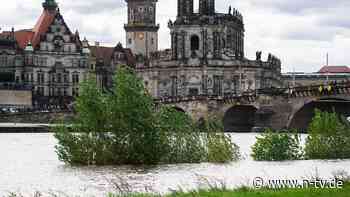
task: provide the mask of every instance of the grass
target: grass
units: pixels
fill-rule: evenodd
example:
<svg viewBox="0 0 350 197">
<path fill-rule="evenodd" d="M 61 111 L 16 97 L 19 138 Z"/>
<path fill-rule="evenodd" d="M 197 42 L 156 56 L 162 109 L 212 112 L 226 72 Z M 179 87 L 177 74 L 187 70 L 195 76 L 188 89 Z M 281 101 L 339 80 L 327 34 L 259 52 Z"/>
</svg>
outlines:
<svg viewBox="0 0 350 197">
<path fill-rule="evenodd" d="M 118 195 L 110 194 L 106 197 L 350 197 L 350 183 L 346 183 L 342 189 L 318 189 L 314 188 L 302 189 L 282 189 L 278 190 L 266 189 L 256 190 L 245 187 L 238 189 L 234 190 L 220 189 L 202 190 L 187 192 L 178 192 L 166 195 L 166 196 L 147 194 L 132 194 Z M 12 193 L 7 197 L 25 197 L 21 195 Z M 47 197 L 39 193 L 34 195 L 34 197 Z M 50 197 L 56 197 L 59 195 L 53 195 Z"/>
<path fill-rule="evenodd" d="M 258 190 L 246 188 L 245 187 L 238 189 L 234 190 L 230 190 L 222 189 L 224 190 L 217 189 L 205 190 L 193 191 L 185 193 L 186 192 L 179 192 L 170 194 L 163 197 L 350 197 L 350 183 L 346 183 L 342 189 L 318 189 L 314 188 L 302 189 L 278 189 L 280 190 L 264 189 Z M 118 195 L 112 195 L 112 194 L 107 197 L 162 197 L 159 195 L 142 194 Z"/>
</svg>

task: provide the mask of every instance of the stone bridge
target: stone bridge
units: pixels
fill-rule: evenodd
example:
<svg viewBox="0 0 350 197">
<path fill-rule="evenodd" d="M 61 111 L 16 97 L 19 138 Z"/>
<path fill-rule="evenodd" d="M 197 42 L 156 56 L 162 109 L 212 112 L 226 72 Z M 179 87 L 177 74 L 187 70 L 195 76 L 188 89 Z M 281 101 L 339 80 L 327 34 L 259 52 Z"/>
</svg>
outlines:
<svg viewBox="0 0 350 197">
<path fill-rule="evenodd" d="M 336 84 L 300 87 L 292 88 L 284 88 L 278 89 L 274 88 L 264 89 L 244 93 L 240 95 L 212 96 L 203 95 L 190 97 L 171 97 L 154 100 L 158 104 L 162 104 L 169 105 L 180 111 L 188 114 L 196 120 L 205 119 L 214 116 L 223 120 L 225 131 L 245 132 L 249 132 L 255 129 L 259 130 L 267 127 L 276 129 L 294 128 L 304 132 L 313 118 L 315 109 L 320 109 L 324 111 L 334 111 L 346 117 L 350 117 L 350 82 Z M 52 123 L 59 119 L 63 118 L 67 120 L 71 119 L 74 115 L 71 111 L 64 111 L 62 112 L 54 112 L 44 113 L 40 112 L 34 113 L 6 114 L 0 115 L 0 122 L 35 123 Z"/>
<path fill-rule="evenodd" d="M 208 96 L 204 95 L 189 97 L 172 97 L 160 99 L 155 102 L 159 103 L 169 105 L 192 116 L 195 120 L 206 119 L 209 117 L 215 116 L 222 119 L 224 123 L 225 131 L 229 131 L 248 132 L 253 130 L 253 128 L 258 129 L 267 127 L 277 129 L 294 128 L 304 132 L 313 118 L 315 109 L 319 109 L 325 111 L 334 111 L 346 117 L 350 117 L 350 83 L 344 81 L 344 83 L 325 85 L 321 85 L 290 88 L 282 88 L 278 89 L 274 88 L 258 90 L 245 93 L 241 95 L 215 96 Z"/>
</svg>

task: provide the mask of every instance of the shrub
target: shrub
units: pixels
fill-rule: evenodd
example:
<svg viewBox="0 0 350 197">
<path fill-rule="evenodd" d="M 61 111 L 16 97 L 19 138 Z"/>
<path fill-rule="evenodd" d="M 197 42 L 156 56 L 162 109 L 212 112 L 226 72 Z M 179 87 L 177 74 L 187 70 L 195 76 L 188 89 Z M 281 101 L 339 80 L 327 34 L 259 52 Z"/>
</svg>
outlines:
<svg viewBox="0 0 350 197">
<path fill-rule="evenodd" d="M 315 115 L 309 127 L 308 131 L 309 135 L 307 139 L 305 149 L 306 157 L 310 159 L 341 159 L 350 158 L 350 127 L 348 122 L 343 118 L 341 119 L 335 112 L 331 113 L 327 112 L 323 112 L 319 110 L 315 110 Z"/>
<path fill-rule="evenodd" d="M 77 114 L 74 123 L 70 129 L 64 126 L 55 128 L 55 136 L 58 140 L 56 151 L 60 160 L 69 164 L 86 165 L 137 164 L 182 163 L 190 163 L 206 161 L 213 161 L 222 162 L 231 161 L 233 152 L 231 140 L 222 134 L 208 135 L 201 133 L 199 128 L 188 115 L 165 106 L 155 106 L 152 97 L 147 94 L 142 82 L 131 69 L 120 67 L 114 79 L 114 86 L 112 90 L 107 91 L 103 91 L 97 87 L 95 78 L 91 77 L 81 85 L 79 97 L 77 97 L 75 107 Z M 218 152 L 223 155 L 214 157 Z M 223 132 L 222 128 L 219 132 Z"/>
<path fill-rule="evenodd" d="M 257 141 L 252 148 L 252 156 L 254 160 L 263 161 L 273 161 L 294 160 L 301 159 L 303 154 L 302 153 L 302 149 L 300 145 L 300 135 L 296 134 L 275 132 L 271 130 L 266 130 L 264 133 L 257 137 Z"/>
<path fill-rule="evenodd" d="M 224 129 L 224 126 L 221 118 L 213 117 L 208 120 L 204 120 L 198 125 L 199 131 L 206 133 L 207 142 L 208 160 L 210 162 L 223 163 L 227 161 L 235 161 L 240 159 L 240 151 L 238 146 L 232 142 L 230 137 L 223 133 Z"/>
</svg>

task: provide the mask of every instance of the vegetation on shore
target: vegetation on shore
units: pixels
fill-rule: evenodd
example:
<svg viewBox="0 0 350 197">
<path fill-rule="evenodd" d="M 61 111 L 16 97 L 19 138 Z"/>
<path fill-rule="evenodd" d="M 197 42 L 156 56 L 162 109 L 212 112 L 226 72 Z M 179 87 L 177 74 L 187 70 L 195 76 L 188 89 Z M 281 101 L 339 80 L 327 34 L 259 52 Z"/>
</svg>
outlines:
<svg viewBox="0 0 350 197">
<path fill-rule="evenodd" d="M 348 184 L 341 189 L 318 189 L 314 188 L 296 189 L 281 189 L 277 190 L 269 189 L 256 189 L 242 188 L 234 190 L 220 189 L 202 190 L 187 192 L 179 192 L 171 194 L 164 196 L 159 195 L 141 194 L 127 195 L 123 196 L 110 194 L 108 197 L 349 197 L 350 189 L 350 185 Z"/>
<path fill-rule="evenodd" d="M 125 67 L 120 67 L 114 78 L 114 86 L 112 90 L 102 90 L 96 85 L 96 80 L 92 77 L 81 84 L 79 97 L 77 97 L 75 108 L 77 116 L 71 129 L 64 126 L 55 128 L 55 136 L 58 140 L 56 151 L 60 160 L 66 163 L 74 165 L 99 165 L 140 164 L 181 163 L 212 162 L 229 162 L 239 158 L 238 147 L 233 145 L 230 138 L 225 135 L 220 124 L 213 120 L 206 121 L 202 124 L 197 124 L 186 114 L 165 106 L 155 106 L 152 97 L 148 94 L 141 81 L 132 70 Z"/>
<path fill-rule="evenodd" d="M 349 197 L 350 191 L 350 184 L 346 183 L 341 189 L 326 189 L 314 188 L 292 189 L 252 189 L 245 187 L 233 190 L 225 189 L 214 188 L 206 190 L 201 190 L 186 192 L 175 192 L 171 194 L 166 195 L 144 194 L 127 194 L 123 195 L 117 194 L 110 194 L 106 197 Z M 7 197 L 26 197 L 22 195 L 14 193 L 10 193 Z M 48 197 L 40 193 L 36 193 L 33 197 Z M 54 197 L 58 195 L 53 194 L 49 196 Z"/>
</svg>

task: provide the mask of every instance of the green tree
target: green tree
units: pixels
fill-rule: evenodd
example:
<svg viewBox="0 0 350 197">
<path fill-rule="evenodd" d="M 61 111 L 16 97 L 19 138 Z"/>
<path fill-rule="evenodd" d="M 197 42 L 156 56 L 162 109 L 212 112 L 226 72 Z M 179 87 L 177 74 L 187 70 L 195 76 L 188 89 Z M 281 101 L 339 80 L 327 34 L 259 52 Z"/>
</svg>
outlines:
<svg viewBox="0 0 350 197">
<path fill-rule="evenodd" d="M 310 159 L 339 159 L 350 158 L 350 129 L 349 124 L 344 118 L 342 119 L 335 113 L 323 112 L 319 110 L 315 110 L 315 115 L 309 127 L 308 131 L 309 135 L 307 139 L 305 149 L 306 157 Z"/>
<path fill-rule="evenodd" d="M 152 98 L 145 89 L 142 82 L 130 68 L 120 66 L 113 81 L 114 87 L 110 90 L 101 90 L 96 83 L 96 79 L 92 76 L 80 85 L 80 93 L 76 100 L 75 108 L 77 115 L 72 126 L 68 127 L 63 124 L 55 129 L 55 136 L 58 140 L 56 151 L 60 160 L 70 164 L 85 165 L 130 164 L 186 163 L 200 162 L 204 161 L 223 162 L 231 161 L 233 152 L 231 140 L 223 134 L 221 129 L 220 133 L 208 135 L 203 133 L 188 115 L 165 106 L 155 106 Z M 219 152 L 223 156 L 218 156 Z"/>
<path fill-rule="evenodd" d="M 273 161 L 294 160 L 301 159 L 303 155 L 301 146 L 300 145 L 300 135 L 291 133 L 285 133 L 275 132 L 271 130 L 266 130 L 264 133 L 257 137 L 257 141 L 252 148 L 252 156 L 254 160 L 261 161 Z"/>
</svg>

